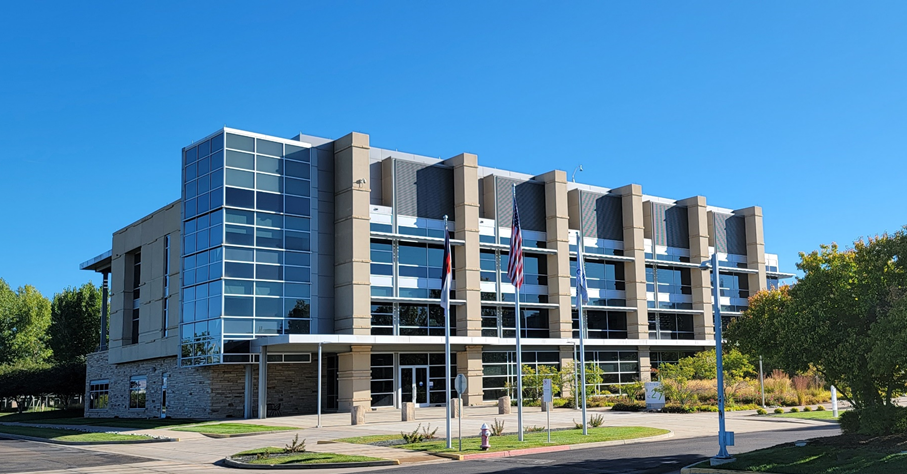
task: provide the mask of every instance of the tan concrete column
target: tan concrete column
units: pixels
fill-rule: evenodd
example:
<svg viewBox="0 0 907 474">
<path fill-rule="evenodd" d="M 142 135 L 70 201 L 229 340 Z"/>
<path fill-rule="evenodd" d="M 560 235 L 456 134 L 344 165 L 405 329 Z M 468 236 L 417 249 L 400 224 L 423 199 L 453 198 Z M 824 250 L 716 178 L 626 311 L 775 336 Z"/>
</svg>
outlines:
<svg viewBox="0 0 907 474">
<path fill-rule="evenodd" d="M 335 231 L 334 253 L 335 275 L 334 295 L 335 315 L 335 332 L 341 334 L 370 335 L 370 245 L 369 186 L 366 181 L 369 175 L 369 135 L 354 132 L 335 141 L 334 145 Z"/>
<path fill-rule="evenodd" d="M 763 221 L 763 215 L 761 206 L 754 206 L 736 211 L 735 214 L 742 215 L 745 219 L 747 254 L 747 267 L 750 269 L 758 270 L 758 274 L 749 274 L 748 279 L 749 287 L 751 295 L 759 291 L 767 288 L 766 277 L 766 266 L 764 246 Z"/>
<path fill-rule="evenodd" d="M 483 346 L 466 346 L 466 351 L 456 352 L 457 370 L 458 374 L 462 374 L 467 377 L 467 393 L 463 395 L 465 406 L 473 406 L 482 404 L 483 400 L 483 379 L 482 350 Z"/>
<path fill-rule="evenodd" d="M 705 196 L 696 196 L 684 200 L 678 201 L 678 205 L 687 206 L 691 263 L 698 264 L 709 260 L 709 235 L 708 214 Z M 712 293 L 710 272 L 695 269 L 691 269 L 691 274 L 693 309 L 703 312 L 694 315 L 694 325 L 695 339 L 702 340 L 714 339 L 714 327 L 712 309 Z"/>
<path fill-rule="evenodd" d="M 624 256 L 633 257 L 634 261 L 625 263 L 625 282 L 627 306 L 635 308 L 635 312 L 628 313 L 628 339 L 648 339 L 648 313 L 646 289 L 645 251 L 643 207 L 641 185 L 631 184 L 612 190 L 613 193 L 621 196 L 622 200 Z"/>
<path fill-rule="evenodd" d="M 638 350 L 639 363 L 640 381 L 647 382 L 651 381 L 651 369 L 650 348 L 645 346 L 640 346 Z"/>
<path fill-rule="evenodd" d="M 363 406 L 366 410 L 370 409 L 371 397 L 370 387 L 371 375 L 370 371 L 371 363 L 370 357 L 371 353 L 371 346 L 351 346 L 351 352 L 338 354 L 338 409 L 342 412 L 350 412 L 353 406 Z"/>
<path fill-rule="evenodd" d="M 558 304 L 558 309 L 549 309 L 549 338 L 570 338 L 572 331 L 569 241 L 569 220 L 566 171 L 555 170 L 536 177 L 545 183 L 546 215 L 546 245 L 548 249 L 557 250 L 556 254 L 547 255 L 548 287 L 549 302 Z"/>
<path fill-rule="evenodd" d="M 479 203 L 477 155 L 465 153 L 448 159 L 444 163 L 454 167 L 455 215 L 450 217 L 455 223 L 454 238 L 465 242 L 465 246 L 453 246 L 453 265 L 456 299 L 466 300 L 466 305 L 456 307 L 456 320 L 457 336 L 481 337 L 480 259 L 479 244 Z"/>
</svg>

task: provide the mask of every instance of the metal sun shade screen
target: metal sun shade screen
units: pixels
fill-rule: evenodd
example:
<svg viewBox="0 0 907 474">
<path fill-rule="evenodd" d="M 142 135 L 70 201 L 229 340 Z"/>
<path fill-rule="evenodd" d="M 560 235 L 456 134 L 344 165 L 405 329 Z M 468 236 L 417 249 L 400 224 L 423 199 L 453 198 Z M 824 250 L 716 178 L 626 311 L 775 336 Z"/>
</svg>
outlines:
<svg viewBox="0 0 907 474">
<path fill-rule="evenodd" d="M 454 217 L 454 208 L 453 169 L 442 165 L 431 165 L 395 159 L 396 203 L 397 214 L 402 215 L 434 219 L 441 219 L 444 214 Z"/>
<path fill-rule="evenodd" d="M 689 233 L 688 212 L 686 207 L 661 203 L 652 202 L 653 234 L 653 239 L 656 245 L 688 249 L 690 245 L 689 238 Z"/>
<path fill-rule="evenodd" d="M 745 218 L 741 216 L 736 216 L 732 214 L 713 212 L 715 240 L 715 247 L 717 252 L 740 255 L 746 255 L 746 233 Z"/>
<path fill-rule="evenodd" d="M 516 199 L 519 211 L 521 229 L 542 232 L 546 232 L 545 184 L 531 181 L 522 181 L 496 176 L 494 177 L 496 196 L 496 219 L 497 225 L 502 226 L 511 223 L 513 214 L 512 184 L 516 183 Z"/>
<path fill-rule="evenodd" d="M 580 191 L 580 198 L 582 225 L 582 232 L 585 237 L 622 241 L 623 237 L 622 199 L 619 197 L 585 191 Z"/>
</svg>

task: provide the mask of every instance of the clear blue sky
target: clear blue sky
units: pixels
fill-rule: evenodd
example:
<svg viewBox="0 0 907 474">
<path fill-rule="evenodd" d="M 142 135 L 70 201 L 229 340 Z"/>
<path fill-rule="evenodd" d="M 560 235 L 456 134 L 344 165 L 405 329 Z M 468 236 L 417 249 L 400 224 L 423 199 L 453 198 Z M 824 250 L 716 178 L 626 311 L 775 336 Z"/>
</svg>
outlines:
<svg viewBox="0 0 907 474">
<path fill-rule="evenodd" d="M 907 108 L 907 2 L 452 2 L 192 2 L 7 2 L 0 22 L 0 165 L 0 275 L 14 287 L 32 283 L 47 296 L 99 276 L 78 270 L 79 263 L 109 249 L 112 232 L 178 198 L 180 148 L 224 125 L 288 138 L 300 132 L 334 138 L 355 130 L 370 134 L 372 145 L 445 158 L 466 151 L 478 154 L 481 164 L 539 174 L 556 167 L 570 172 L 581 162 L 585 168 L 577 180 L 610 187 L 639 183 L 645 193 L 678 199 L 704 194 L 710 204 L 732 208 L 760 205 L 764 208 L 767 251 L 780 254 L 782 270 L 794 272 L 798 253 L 834 241 L 843 244 L 907 224 L 907 195 L 904 191 Z"/>
</svg>

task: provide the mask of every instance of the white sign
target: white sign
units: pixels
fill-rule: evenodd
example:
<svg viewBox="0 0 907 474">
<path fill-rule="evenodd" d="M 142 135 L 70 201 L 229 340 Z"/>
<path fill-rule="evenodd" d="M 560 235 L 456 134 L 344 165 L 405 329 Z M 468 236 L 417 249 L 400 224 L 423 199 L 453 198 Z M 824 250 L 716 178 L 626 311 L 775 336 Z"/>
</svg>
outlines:
<svg viewBox="0 0 907 474">
<path fill-rule="evenodd" d="M 552 383 L 551 379 L 543 379 L 543 402 L 552 402 Z"/>
<path fill-rule="evenodd" d="M 645 392 L 646 410 L 652 410 L 663 408 L 665 404 L 660 382 L 645 382 Z"/>
<path fill-rule="evenodd" d="M 462 394 L 466 392 L 467 388 L 467 378 L 462 374 L 458 374 L 455 380 L 455 390 L 459 393 L 457 394 Z"/>
</svg>

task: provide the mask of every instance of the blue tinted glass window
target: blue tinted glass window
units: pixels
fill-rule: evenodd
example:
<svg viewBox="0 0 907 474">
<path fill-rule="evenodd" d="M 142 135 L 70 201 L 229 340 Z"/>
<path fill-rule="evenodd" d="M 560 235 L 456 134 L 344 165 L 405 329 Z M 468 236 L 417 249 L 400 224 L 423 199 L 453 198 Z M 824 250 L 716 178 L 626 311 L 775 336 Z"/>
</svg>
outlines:
<svg viewBox="0 0 907 474">
<path fill-rule="evenodd" d="M 306 163 L 301 163 L 292 161 L 288 161 L 285 163 L 286 171 L 286 176 L 298 178 L 310 179 L 310 165 Z"/>
<path fill-rule="evenodd" d="M 198 152 L 198 156 L 201 157 L 205 157 L 210 154 L 210 145 L 209 141 L 205 141 L 201 143 L 197 146 Z"/>
<path fill-rule="evenodd" d="M 239 334 L 251 334 L 253 331 L 253 319 L 238 319 L 226 318 L 224 321 L 224 333 Z"/>
<path fill-rule="evenodd" d="M 282 163 L 280 159 L 263 156 L 256 156 L 256 170 L 260 172 L 264 172 L 268 173 L 279 174 L 282 172 Z"/>
<path fill-rule="evenodd" d="M 257 153 L 260 153 L 275 156 L 283 156 L 283 144 L 275 142 L 261 139 L 257 139 Z"/>
<path fill-rule="evenodd" d="M 209 167 L 209 163 L 210 163 L 208 158 L 203 158 L 196 163 L 197 167 L 197 176 L 201 176 L 208 173 L 210 171 Z"/>
<path fill-rule="evenodd" d="M 239 168 L 250 170 L 254 170 L 254 156 L 255 155 L 228 150 L 226 153 L 226 165 L 230 167 Z"/>
<path fill-rule="evenodd" d="M 309 182 L 302 180 L 287 178 L 285 182 L 286 192 L 288 194 L 298 195 L 303 196 L 309 196 L 310 190 Z"/>
<path fill-rule="evenodd" d="M 289 281 L 306 282 L 310 282 L 310 269 L 303 267 L 285 267 L 285 279 Z"/>
<path fill-rule="evenodd" d="M 282 187 L 281 185 L 282 179 L 280 176 L 257 173 L 256 177 L 257 181 L 257 185 L 256 188 L 260 190 L 276 192 L 282 192 Z"/>
<path fill-rule="evenodd" d="M 255 282 L 255 294 L 263 296 L 282 296 L 283 290 L 283 283 L 275 282 Z"/>
<path fill-rule="evenodd" d="M 224 162 L 224 151 L 218 151 L 209 157 L 210 161 L 210 168 L 212 171 L 223 168 Z"/>
<path fill-rule="evenodd" d="M 283 247 L 283 234 L 282 230 L 258 228 L 256 231 L 256 245 L 260 247 L 281 248 Z"/>
<path fill-rule="evenodd" d="M 309 162 L 310 160 L 310 149 L 308 148 L 291 145 L 287 144 L 286 147 L 286 153 L 285 157 L 292 160 L 296 160 L 300 161 Z"/>
<path fill-rule="evenodd" d="M 283 302 L 282 298 L 266 298 L 258 297 L 256 300 L 256 317 L 281 317 L 283 312 Z"/>
<path fill-rule="evenodd" d="M 270 227 L 274 227 L 279 228 L 283 227 L 283 216 L 276 214 L 270 214 L 260 212 L 256 214 L 256 221 L 258 226 Z"/>
<path fill-rule="evenodd" d="M 231 206 L 249 208 L 254 208 L 254 200 L 255 196 L 253 191 L 227 187 L 226 190 L 226 205 Z"/>
<path fill-rule="evenodd" d="M 230 209 L 225 210 L 226 218 L 226 223 L 231 223 L 249 225 L 253 225 L 254 221 L 254 213 L 250 211 L 246 211 Z"/>
<path fill-rule="evenodd" d="M 193 217 L 197 214 L 196 209 L 197 211 L 196 200 L 194 199 L 188 199 L 184 204 L 184 218 L 189 218 Z"/>
<path fill-rule="evenodd" d="M 226 225 L 226 234 L 225 243 L 230 244 L 253 246 L 254 242 L 253 228 L 233 225 Z"/>
<path fill-rule="evenodd" d="M 224 189 L 221 187 L 213 189 L 210 193 L 210 205 L 211 209 L 215 209 L 219 208 L 223 206 L 223 197 Z"/>
<path fill-rule="evenodd" d="M 206 175 L 196 180 L 198 192 L 200 194 L 205 193 L 209 191 L 210 181 L 209 175 Z"/>
<path fill-rule="evenodd" d="M 185 173 L 185 177 L 186 181 L 194 180 L 197 176 L 197 168 L 195 163 L 192 163 L 186 167 Z"/>
<path fill-rule="evenodd" d="M 286 213 L 298 215 L 309 216 L 310 214 L 310 202 L 309 198 L 286 196 Z"/>
<path fill-rule="evenodd" d="M 196 196 L 197 194 L 197 181 L 193 181 L 188 183 L 187 183 L 185 187 L 186 188 L 185 195 L 186 193 L 186 198 L 191 198 Z"/>
<path fill-rule="evenodd" d="M 306 253 L 290 252 L 286 252 L 285 255 L 286 264 L 289 265 L 310 266 L 310 254 Z"/>
<path fill-rule="evenodd" d="M 210 144 L 211 142 L 211 151 L 213 152 L 217 151 L 222 150 L 223 146 L 223 141 L 224 139 L 223 134 L 221 134 L 211 139 Z"/>
<path fill-rule="evenodd" d="M 254 138 L 237 135 L 228 133 L 226 136 L 226 144 L 227 148 L 231 148 L 245 151 L 254 152 Z"/>
<path fill-rule="evenodd" d="M 251 316 L 253 312 L 254 299 L 250 297 L 234 297 L 226 296 L 224 299 L 224 315 L 229 316 Z"/>
<path fill-rule="evenodd" d="M 254 181 L 255 175 L 253 172 L 230 169 L 226 169 L 226 184 L 229 186 L 235 186 L 249 188 L 254 188 Z"/>
<path fill-rule="evenodd" d="M 274 265 L 256 265 L 256 278 L 266 280 L 283 280 L 283 267 Z"/>
<path fill-rule="evenodd" d="M 224 262 L 224 276 L 232 278 L 246 278 L 250 279 L 254 278 L 254 266 L 251 264 Z"/>
<path fill-rule="evenodd" d="M 185 151 L 185 164 L 188 164 L 187 165 L 196 161 L 198 157 L 197 152 L 197 148 L 194 147 Z"/>
<path fill-rule="evenodd" d="M 261 210 L 270 211 L 279 213 L 283 211 L 283 195 L 259 192 L 257 194 L 258 203 L 257 201 L 257 208 Z"/>
<path fill-rule="evenodd" d="M 307 298 L 311 296 L 311 286 L 307 284 L 293 283 L 285 283 L 285 292 L 286 296 L 299 297 L 303 297 Z"/>
<path fill-rule="evenodd" d="M 257 249 L 255 252 L 256 256 L 256 261 L 260 263 L 282 264 L 283 260 L 283 252 L 278 251 Z"/>
<path fill-rule="evenodd" d="M 210 211 L 210 203 L 208 193 L 200 195 L 197 199 L 197 213 L 202 213 Z"/>
<path fill-rule="evenodd" d="M 224 247 L 224 255 L 226 260 L 253 262 L 254 260 L 253 250 L 248 248 L 228 247 Z"/>
<path fill-rule="evenodd" d="M 285 220 L 287 229 L 306 231 L 310 230 L 310 218 L 302 218 L 298 217 L 286 216 Z"/>
<path fill-rule="evenodd" d="M 308 233 L 286 231 L 286 248 L 292 250 L 299 250 L 306 251 L 310 250 L 310 238 Z"/>
</svg>

